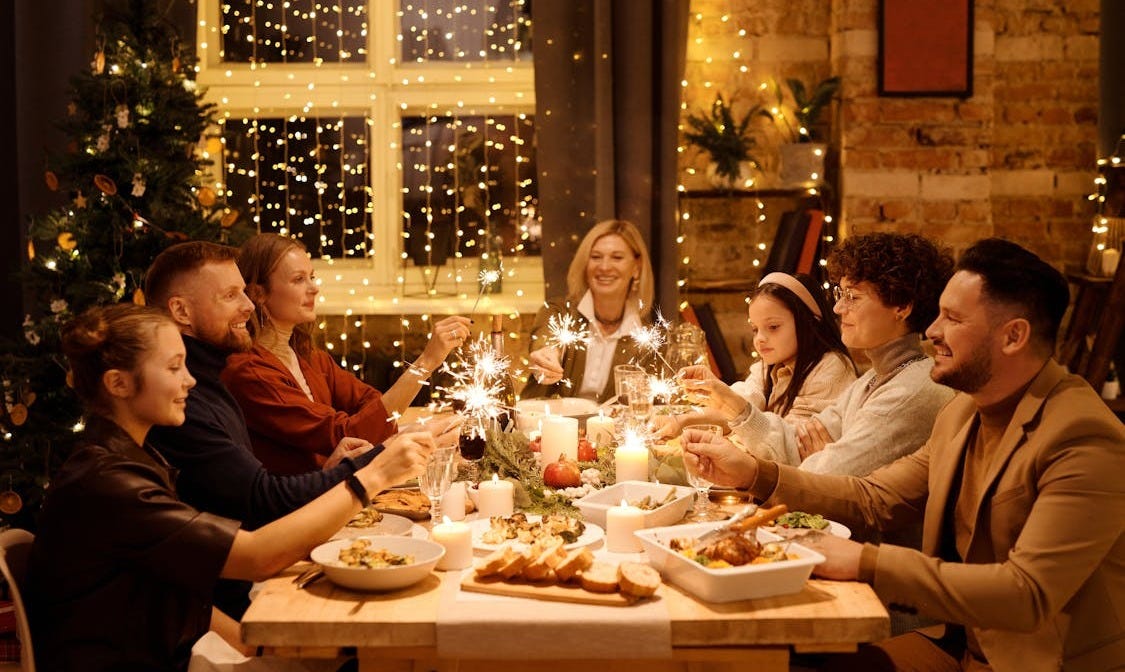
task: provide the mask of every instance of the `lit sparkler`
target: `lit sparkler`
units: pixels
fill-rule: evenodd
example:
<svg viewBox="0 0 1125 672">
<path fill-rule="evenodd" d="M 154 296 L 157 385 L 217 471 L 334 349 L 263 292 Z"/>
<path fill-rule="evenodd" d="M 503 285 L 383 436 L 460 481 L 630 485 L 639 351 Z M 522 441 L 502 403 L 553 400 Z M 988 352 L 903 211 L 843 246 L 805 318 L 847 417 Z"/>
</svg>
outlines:
<svg viewBox="0 0 1125 672">
<path fill-rule="evenodd" d="M 478 276 L 478 281 L 479 287 L 478 294 L 469 315 L 474 314 L 481 298 L 487 289 L 500 280 L 502 273 L 502 267 L 499 269 L 491 269 L 481 270 Z"/>
<path fill-rule="evenodd" d="M 670 324 L 657 312 L 654 325 L 650 326 L 639 326 L 629 334 L 636 344 L 642 349 L 650 350 L 672 373 L 676 371 L 660 352 L 667 341 L 667 332 Z"/>
<path fill-rule="evenodd" d="M 510 359 L 493 351 L 486 337 L 482 335 L 468 345 L 466 353 L 452 364 L 443 365 L 443 371 L 447 371 L 453 381 L 450 385 L 436 388 L 460 412 L 472 418 L 494 420 L 512 409 L 505 407 L 500 398 L 504 388 L 501 382 L 504 376 L 509 376 Z"/>
<path fill-rule="evenodd" d="M 579 349 L 585 348 L 590 337 L 588 325 L 567 312 L 566 314 L 554 314 L 550 316 L 547 322 L 548 337 L 547 341 L 549 345 L 557 347 L 562 350 L 572 347 Z"/>
</svg>

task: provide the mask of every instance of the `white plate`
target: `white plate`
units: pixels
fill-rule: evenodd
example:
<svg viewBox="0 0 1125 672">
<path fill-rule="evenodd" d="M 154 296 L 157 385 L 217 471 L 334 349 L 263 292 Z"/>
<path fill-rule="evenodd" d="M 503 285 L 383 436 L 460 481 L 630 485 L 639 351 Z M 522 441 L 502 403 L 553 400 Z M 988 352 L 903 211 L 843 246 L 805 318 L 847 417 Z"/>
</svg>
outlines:
<svg viewBox="0 0 1125 672">
<path fill-rule="evenodd" d="M 362 536 L 406 536 L 410 534 L 414 522 L 402 516 L 384 513 L 380 521 L 369 527 L 356 527 L 346 526 L 340 529 L 331 539 L 333 540 L 351 538 Z"/>
<path fill-rule="evenodd" d="M 851 537 L 851 532 L 848 527 L 840 523 L 828 519 L 829 527 L 823 530 L 835 536 L 847 539 Z M 763 529 L 785 536 L 787 532 L 791 531 L 796 532 L 805 532 L 808 528 L 783 528 L 776 526 L 763 526 Z"/>
<path fill-rule="evenodd" d="M 469 522 L 472 533 L 472 543 L 475 550 L 491 552 L 509 543 L 523 545 L 515 540 L 508 540 L 500 544 L 491 544 L 483 541 L 482 537 L 491 527 L 489 519 L 483 518 Z M 568 550 L 593 544 L 604 538 L 605 534 L 603 528 L 588 522 L 584 522 L 585 527 L 584 531 L 577 540 L 564 546 Z M 536 522 L 542 517 L 538 515 L 527 515 L 529 522 Z"/>
</svg>

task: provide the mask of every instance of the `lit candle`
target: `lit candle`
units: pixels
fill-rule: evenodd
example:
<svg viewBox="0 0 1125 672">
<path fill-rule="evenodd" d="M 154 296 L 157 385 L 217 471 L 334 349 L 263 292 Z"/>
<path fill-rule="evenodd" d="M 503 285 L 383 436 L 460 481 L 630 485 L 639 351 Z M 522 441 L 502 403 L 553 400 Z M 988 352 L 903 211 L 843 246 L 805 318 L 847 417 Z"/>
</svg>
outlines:
<svg viewBox="0 0 1125 672">
<path fill-rule="evenodd" d="M 482 481 L 478 486 L 477 505 L 479 513 L 482 518 L 489 518 L 493 516 L 511 516 L 514 510 L 514 487 L 511 482 L 499 479 L 498 475 L 494 473 L 491 481 Z"/>
<path fill-rule="evenodd" d="M 615 452 L 615 461 L 616 479 L 618 483 L 629 480 L 648 481 L 649 477 L 649 452 L 642 439 L 635 435 L 628 435 L 622 444 L 618 446 Z"/>
<path fill-rule="evenodd" d="M 430 539 L 445 548 L 445 554 L 438 562 L 436 567 L 440 570 L 458 570 L 471 566 L 473 557 L 472 536 L 470 527 L 464 523 L 451 521 L 447 515 L 442 523 L 435 525 L 430 532 Z"/>
<path fill-rule="evenodd" d="M 553 415 L 543 416 L 542 423 L 541 450 L 541 464 L 546 465 L 558 460 L 560 454 L 566 454 L 570 460 L 577 460 L 578 428 L 578 422 L 576 418 Z"/>
<path fill-rule="evenodd" d="M 605 416 L 603 411 L 599 411 L 599 415 L 589 417 L 586 421 L 586 435 L 593 445 L 597 447 L 604 447 L 612 444 L 615 431 L 615 424 L 613 419 Z"/>
<path fill-rule="evenodd" d="M 463 480 L 451 484 L 449 488 L 443 497 L 442 504 L 442 511 L 446 514 L 448 518 L 454 521 L 464 520 L 466 508 L 466 484 Z"/>
<path fill-rule="evenodd" d="M 606 549 L 610 552 L 628 553 L 641 551 L 642 547 L 634 532 L 638 530 L 644 529 L 644 512 L 637 507 L 629 505 L 623 498 L 619 506 L 612 507 L 607 510 L 606 525 Z"/>
</svg>

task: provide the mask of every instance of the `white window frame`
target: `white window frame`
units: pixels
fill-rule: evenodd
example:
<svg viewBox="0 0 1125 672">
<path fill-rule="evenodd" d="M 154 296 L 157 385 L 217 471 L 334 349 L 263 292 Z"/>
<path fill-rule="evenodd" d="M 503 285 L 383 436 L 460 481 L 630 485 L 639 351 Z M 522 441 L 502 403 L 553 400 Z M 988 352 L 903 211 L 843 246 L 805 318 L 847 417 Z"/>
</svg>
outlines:
<svg viewBox="0 0 1125 672">
<path fill-rule="evenodd" d="M 409 267 L 402 281 L 402 181 L 401 117 L 425 114 L 504 115 L 535 112 L 533 65 L 529 63 L 445 62 L 401 64 L 396 0 L 368 0 L 367 62 L 315 65 L 310 63 L 257 65 L 221 62 L 221 0 L 199 0 L 197 29 L 198 83 L 207 101 L 217 104 L 218 115 L 231 118 L 310 114 L 308 110 L 323 109 L 331 116 L 350 115 L 367 117 L 371 132 L 370 169 L 373 202 L 373 255 L 366 259 L 313 260 L 322 284 L 318 312 L 323 315 L 467 313 L 478 301 L 475 259 L 462 261 L 458 296 L 426 296 L 419 269 Z M 503 291 L 481 297 L 476 311 L 496 313 L 535 312 L 544 301 L 542 260 L 537 256 L 504 257 Z M 441 273 L 453 271 L 454 258 L 437 270 Z"/>
</svg>

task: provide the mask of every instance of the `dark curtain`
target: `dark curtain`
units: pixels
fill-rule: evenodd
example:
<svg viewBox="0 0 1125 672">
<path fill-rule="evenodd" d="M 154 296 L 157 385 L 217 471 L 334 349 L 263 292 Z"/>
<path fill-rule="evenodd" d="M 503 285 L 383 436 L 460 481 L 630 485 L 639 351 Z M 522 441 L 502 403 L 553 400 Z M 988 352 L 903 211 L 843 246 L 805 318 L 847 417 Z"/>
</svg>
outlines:
<svg viewBox="0 0 1125 672">
<path fill-rule="evenodd" d="M 630 0 L 571 0 L 562 2 L 538 2 L 533 5 L 540 208 L 543 224 L 543 258 L 547 297 L 565 295 L 567 269 L 581 236 L 597 221 L 614 218 L 631 220 L 647 238 L 656 276 L 656 300 L 664 315 L 676 316 L 677 294 L 676 216 L 677 196 L 677 130 L 686 44 L 689 0 L 637 2 Z"/>
</svg>

